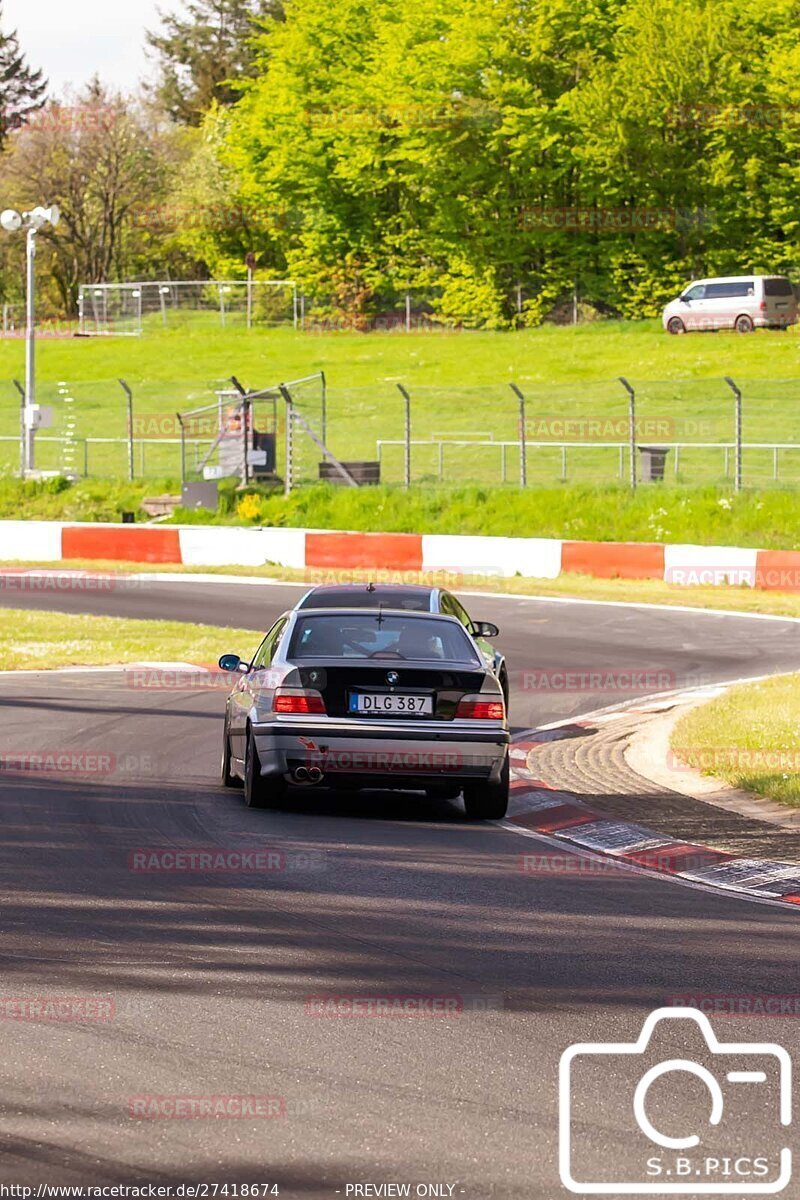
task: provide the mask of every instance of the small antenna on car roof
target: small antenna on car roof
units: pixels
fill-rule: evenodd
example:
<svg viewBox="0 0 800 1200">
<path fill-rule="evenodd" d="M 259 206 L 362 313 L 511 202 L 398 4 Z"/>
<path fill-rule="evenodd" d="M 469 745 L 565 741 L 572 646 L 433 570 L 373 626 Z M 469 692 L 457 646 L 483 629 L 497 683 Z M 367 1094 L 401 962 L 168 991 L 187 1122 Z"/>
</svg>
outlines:
<svg viewBox="0 0 800 1200">
<path fill-rule="evenodd" d="M 378 613 L 377 622 L 379 628 L 382 625 L 383 617 L 383 608 L 382 603 L 379 603 L 378 608 Z"/>
</svg>

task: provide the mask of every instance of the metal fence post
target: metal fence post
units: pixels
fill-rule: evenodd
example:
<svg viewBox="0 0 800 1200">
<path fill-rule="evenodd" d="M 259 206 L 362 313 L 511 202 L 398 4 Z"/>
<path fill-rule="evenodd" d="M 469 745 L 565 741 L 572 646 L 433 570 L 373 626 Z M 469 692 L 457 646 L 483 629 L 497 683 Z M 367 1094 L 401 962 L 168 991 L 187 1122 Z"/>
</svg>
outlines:
<svg viewBox="0 0 800 1200">
<path fill-rule="evenodd" d="M 519 426 L 520 464 L 520 486 L 524 489 L 527 485 L 527 463 L 526 430 L 525 398 L 519 387 L 513 381 L 510 385 L 511 389 L 519 399 Z"/>
<path fill-rule="evenodd" d="M 636 453 L 636 420 L 635 391 L 625 377 L 619 376 L 619 381 L 628 392 L 629 400 L 629 438 L 630 460 L 630 488 L 635 491 L 637 486 Z"/>
<path fill-rule="evenodd" d="M 286 467 L 285 472 L 285 495 L 289 496 L 293 488 L 293 401 L 288 390 L 282 384 L 280 388 L 286 407 L 285 448 Z"/>
<path fill-rule="evenodd" d="M 130 388 L 126 381 L 120 378 L 118 381 L 126 395 L 127 399 L 128 444 L 128 466 L 129 480 L 134 480 L 134 447 L 133 424 L 133 396 Z"/>
<path fill-rule="evenodd" d="M 252 402 L 248 399 L 243 399 L 241 404 L 242 412 L 243 463 L 243 474 L 242 482 L 245 487 L 249 482 L 249 432 L 252 419 Z"/>
<path fill-rule="evenodd" d="M 411 418 L 410 395 L 403 385 L 397 383 L 397 387 L 404 399 L 404 485 L 407 490 L 410 486 L 411 482 Z"/>
<path fill-rule="evenodd" d="M 321 385 L 321 437 L 323 444 L 327 445 L 327 385 L 325 371 L 320 371 Z"/>
<path fill-rule="evenodd" d="M 742 395 L 741 391 L 732 379 L 726 375 L 725 381 L 731 389 L 734 395 L 735 456 L 734 481 L 734 489 L 737 493 L 742 487 Z"/>
</svg>

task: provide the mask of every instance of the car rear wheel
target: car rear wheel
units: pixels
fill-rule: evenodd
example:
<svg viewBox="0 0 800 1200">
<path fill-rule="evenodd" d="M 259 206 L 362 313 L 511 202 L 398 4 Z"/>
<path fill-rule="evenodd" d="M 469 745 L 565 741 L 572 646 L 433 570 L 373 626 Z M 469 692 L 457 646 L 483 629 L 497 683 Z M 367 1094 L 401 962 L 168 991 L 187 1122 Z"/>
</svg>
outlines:
<svg viewBox="0 0 800 1200">
<path fill-rule="evenodd" d="M 741 314 L 736 318 L 735 325 L 735 330 L 739 333 L 751 333 L 755 327 L 752 318 L 746 314 Z"/>
<path fill-rule="evenodd" d="M 681 318 L 676 316 L 669 319 L 667 327 L 669 333 L 675 335 L 685 333 L 685 326 Z"/>
<path fill-rule="evenodd" d="M 468 817 L 478 820 L 495 820 L 503 818 L 507 812 L 509 796 L 509 760 L 507 756 L 499 780 L 465 787 L 464 792 L 465 809 Z"/>
<path fill-rule="evenodd" d="M 242 788 L 243 782 L 241 778 L 232 774 L 230 768 L 231 761 L 230 742 L 230 738 L 226 722 L 223 734 L 223 747 L 221 765 L 221 779 L 224 786 L 230 788 Z"/>
<path fill-rule="evenodd" d="M 255 741 L 251 731 L 248 731 L 246 744 L 245 761 L 244 796 L 245 805 L 252 808 L 262 808 L 279 803 L 286 793 L 287 785 L 282 778 L 264 778 L 260 772 L 261 766 Z"/>
</svg>

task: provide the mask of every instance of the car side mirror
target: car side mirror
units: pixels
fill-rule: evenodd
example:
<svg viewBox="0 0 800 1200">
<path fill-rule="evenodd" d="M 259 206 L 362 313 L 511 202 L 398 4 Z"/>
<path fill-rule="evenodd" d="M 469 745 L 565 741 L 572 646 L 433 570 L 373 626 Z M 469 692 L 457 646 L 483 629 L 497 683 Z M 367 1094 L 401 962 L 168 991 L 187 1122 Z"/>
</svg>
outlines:
<svg viewBox="0 0 800 1200">
<path fill-rule="evenodd" d="M 678 297 L 680 302 L 688 304 L 690 302 L 689 301 L 688 297 L 682 295 L 682 296 Z"/>
<path fill-rule="evenodd" d="M 248 664 L 242 661 L 240 657 L 236 654 L 228 653 L 230 654 L 224 654 L 219 658 L 218 663 L 221 670 L 229 673 L 238 672 L 245 673 L 248 669 Z"/>
<path fill-rule="evenodd" d="M 472 622 L 472 631 L 475 636 L 487 638 L 493 638 L 499 636 L 500 630 L 494 623 L 483 621 Z"/>
</svg>

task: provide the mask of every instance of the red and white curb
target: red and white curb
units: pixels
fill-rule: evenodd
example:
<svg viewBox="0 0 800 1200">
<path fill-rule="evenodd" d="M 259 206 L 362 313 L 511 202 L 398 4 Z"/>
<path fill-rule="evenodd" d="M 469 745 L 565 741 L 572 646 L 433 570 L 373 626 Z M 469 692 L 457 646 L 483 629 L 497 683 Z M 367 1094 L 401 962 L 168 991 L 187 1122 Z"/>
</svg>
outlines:
<svg viewBox="0 0 800 1200">
<path fill-rule="evenodd" d="M 559 790 L 538 777 L 531 763 L 538 746 L 571 736 L 572 731 L 598 725 L 597 717 L 587 719 L 566 721 L 514 743 L 511 750 L 512 799 L 525 807 L 497 824 L 512 831 L 541 836 L 549 842 L 566 843 L 570 848 L 626 869 L 667 876 L 686 883 L 720 889 L 743 896 L 790 905 L 800 905 L 800 864 L 743 857 L 702 844 L 674 839 L 637 823 L 611 818 L 590 808 L 570 792 Z M 637 712 L 657 712 L 664 705 L 654 704 L 652 708 L 638 706 L 597 715 L 609 721 Z"/>
<path fill-rule="evenodd" d="M 363 570 L 407 573 L 411 576 L 445 573 L 456 586 L 519 575 L 550 580 L 575 573 L 603 579 L 653 579 L 677 586 L 736 586 L 792 592 L 800 592 L 800 550 L 778 551 L 737 547 L 628 542 L 582 542 L 559 538 L 485 536 L 269 527 L 87 523 L 32 520 L 0 520 L 0 560 L 56 562 L 80 559 L 202 566 L 259 566 L 268 564 L 318 572 L 340 582 Z"/>
</svg>

